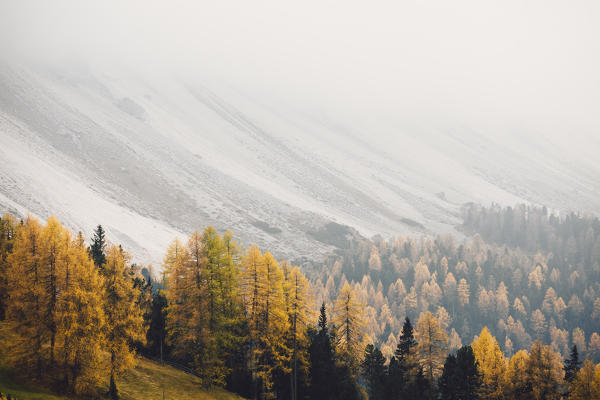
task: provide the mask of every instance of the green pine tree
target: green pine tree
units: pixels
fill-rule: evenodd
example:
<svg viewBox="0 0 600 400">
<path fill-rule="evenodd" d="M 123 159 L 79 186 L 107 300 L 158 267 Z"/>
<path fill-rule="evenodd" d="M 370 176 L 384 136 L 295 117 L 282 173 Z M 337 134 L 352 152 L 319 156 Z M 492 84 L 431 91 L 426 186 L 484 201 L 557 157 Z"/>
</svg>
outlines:
<svg viewBox="0 0 600 400">
<path fill-rule="evenodd" d="M 105 254 L 106 245 L 105 232 L 101 225 L 98 225 L 96 229 L 93 234 L 92 241 L 89 249 L 90 255 L 95 264 L 98 268 L 102 269 L 106 261 L 106 252 Z"/>
</svg>

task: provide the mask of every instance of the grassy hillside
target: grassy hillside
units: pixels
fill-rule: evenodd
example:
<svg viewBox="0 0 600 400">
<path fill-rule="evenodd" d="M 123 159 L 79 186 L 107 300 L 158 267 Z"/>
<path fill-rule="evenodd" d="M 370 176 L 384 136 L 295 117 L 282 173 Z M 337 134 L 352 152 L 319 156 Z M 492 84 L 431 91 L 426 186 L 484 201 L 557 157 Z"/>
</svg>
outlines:
<svg viewBox="0 0 600 400">
<path fill-rule="evenodd" d="M 198 378 L 177 369 L 141 358 L 136 368 L 128 373 L 118 381 L 122 400 L 162 400 L 164 391 L 166 400 L 236 400 L 242 398 L 224 390 L 208 391 L 201 389 Z M 16 396 L 20 400 L 74 400 L 74 397 L 55 395 L 41 388 L 18 381 L 6 367 L 0 367 L 0 393 Z"/>
</svg>

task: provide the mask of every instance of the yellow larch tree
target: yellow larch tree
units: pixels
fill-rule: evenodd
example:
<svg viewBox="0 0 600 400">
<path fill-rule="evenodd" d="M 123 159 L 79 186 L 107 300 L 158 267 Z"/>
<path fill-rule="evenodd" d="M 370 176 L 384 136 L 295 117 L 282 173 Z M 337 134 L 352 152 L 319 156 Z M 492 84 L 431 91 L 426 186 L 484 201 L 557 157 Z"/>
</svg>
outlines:
<svg viewBox="0 0 600 400">
<path fill-rule="evenodd" d="M 506 399 L 523 400 L 529 399 L 529 393 L 527 393 L 527 377 L 526 373 L 529 356 L 528 352 L 525 350 L 520 350 L 510 358 L 504 378 L 504 394 Z"/>
<path fill-rule="evenodd" d="M 59 318 L 58 311 L 58 304 L 63 293 L 65 275 L 70 262 L 69 248 L 71 239 L 70 234 L 58 221 L 55 217 L 50 217 L 41 232 L 41 253 L 39 275 L 42 287 L 44 301 L 42 309 L 42 323 L 49 334 L 49 364 L 52 369 L 55 365 L 55 348 L 57 332 L 57 323 Z"/>
<path fill-rule="evenodd" d="M 252 245 L 247 251 L 243 259 L 241 281 L 241 292 L 245 307 L 249 330 L 250 351 L 249 358 L 249 368 L 252 374 L 252 378 L 257 387 L 260 385 L 258 373 L 259 338 L 261 334 L 261 327 L 262 303 L 261 299 L 265 295 L 266 287 L 264 279 L 266 274 L 263 256 L 257 245 Z"/>
<path fill-rule="evenodd" d="M 109 353 L 110 385 L 109 393 L 112 398 L 117 397 L 116 378 L 128 369 L 135 365 L 135 352 L 132 345 L 135 341 L 144 342 L 145 336 L 142 312 L 135 300 L 139 297 L 139 290 L 135 288 L 133 282 L 129 276 L 128 255 L 118 246 L 112 245 L 107 249 L 106 263 L 103 269 L 104 278 L 106 325 L 106 349 Z"/>
<path fill-rule="evenodd" d="M 479 371 L 482 376 L 482 384 L 480 396 L 483 399 L 497 399 L 502 396 L 503 390 L 504 377 L 506 369 L 506 361 L 498 343 L 495 337 L 491 335 L 487 327 L 484 327 L 479 336 L 475 339 L 471 345 L 477 362 Z"/>
<path fill-rule="evenodd" d="M 564 372 L 560 354 L 553 351 L 551 347 L 543 344 L 538 340 L 532 346 L 527 363 L 526 374 L 528 381 L 528 385 L 531 389 L 531 398 L 538 400 L 559 400 L 562 396 L 562 392 L 561 387 L 563 383 Z"/>
<path fill-rule="evenodd" d="M 0 218 L 0 321 L 4 320 L 8 297 L 7 277 L 9 265 L 7 258 L 12 251 L 13 245 L 19 225 L 15 217 L 8 213 L 1 217 Z"/>
<path fill-rule="evenodd" d="M 103 353 L 105 314 L 103 309 L 104 301 L 104 282 L 89 256 L 83 237 L 80 233 L 70 245 L 68 262 L 65 266 L 64 277 L 64 285 L 59 306 L 59 316 L 58 325 L 61 353 L 59 361 L 62 365 L 64 384 L 76 393 L 83 393 L 91 391 L 103 377 Z"/>
<path fill-rule="evenodd" d="M 163 260 L 164 276 L 166 287 L 167 308 L 166 319 L 167 341 L 172 347 L 173 354 L 178 358 L 182 358 L 191 353 L 192 341 L 190 336 L 188 324 L 191 319 L 191 311 L 190 302 L 188 296 L 190 285 L 187 266 L 188 262 L 188 251 L 177 237 L 169 246 Z"/>
<path fill-rule="evenodd" d="M 429 310 L 419 316 L 415 329 L 415 339 L 417 343 L 416 353 L 418 362 L 423 369 L 424 377 L 433 385 L 436 379 L 441 375 L 445 358 L 446 358 L 448 339 L 447 333 L 442 328 L 439 322 Z"/>
<path fill-rule="evenodd" d="M 358 361 L 361 357 L 365 342 L 365 324 L 363 312 L 364 304 L 359 301 L 355 292 L 346 281 L 334 302 L 332 323 L 335 327 L 336 339 L 336 349 L 340 358 L 355 376 L 358 372 Z"/>
<path fill-rule="evenodd" d="M 232 368 L 226 363 L 241 343 L 239 328 L 239 320 L 242 314 L 240 301 L 238 267 L 235 263 L 239 257 L 237 247 L 230 232 L 226 233 L 222 239 L 213 227 L 207 227 L 202 234 L 202 244 L 203 256 L 206 265 L 203 271 L 203 282 L 206 287 L 208 323 L 208 335 L 200 361 L 201 374 L 205 382 L 205 386 L 219 385 L 223 387 Z"/>
<path fill-rule="evenodd" d="M 202 235 L 198 231 L 194 231 L 187 241 L 187 247 L 186 286 L 185 296 L 186 296 L 190 314 L 185 324 L 186 338 L 190 344 L 188 356 L 191 360 L 193 365 L 199 370 L 202 365 L 202 354 L 206 349 L 206 345 L 210 339 L 210 333 L 208 328 L 211 317 L 208 312 L 210 299 L 207 293 L 206 276 L 207 278 L 207 260 L 204 253 Z"/>
<path fill-rule="evenodd" d="M 43 347 L 48 343 L 49 333 L 39 321 L 43 321 L 45 298 L 41 278 L 41 236 L 42 228 L 36 219 L 28 217 L 18 230 L 13 245 L 12 253 L 7 257 L 6 282 L 7 295 L 8 299 L 6 310 L 6 322 L 3 326 L 2 339 L 6 360 L 12 364 L 25 370 L 33 372 L 37 378 L 41 380 L 44 361 L 42 351 Z"/>
<path fill-rule="evenodd" d="M 253 245 L 248 250 L 244 258 L 241 281 L 242 296 L 244 300 L 249 328 L 250 350 L 250 368 L 256 387 L 257 395 L 264 398 L 272 397 L 273 373 L 277 370 L 285 370 L 289 353 L 285 341 L 285 334 L 288 329 L 285 298 L 283 286 L 283 273 L 277 262 L 269 252 L 262 254 L 257 246 Z"/>
<path fill-rule="evenodd" d="M 265 295 L 263 299 L 262 334 L 259 338 L 259 366 L 258 371 L 266 392 L 267 397 L 272 397 L 273 374 L 277 372 L 285 374 L 290 372 L 289 365 L 290 351 L 285 340 L 285 336 L 289 329 L 289 322 L 286 307 L 284 288 L 284 274 L 276 260 L 268 250 L 263 257 L 265 276 Z"/>
<path fill-rule="evenodd" d="M 104 308 L 103 282 L 90 259 L 81 233 L 73 241 L 69 232 L 53 217 L 48 219 L 47 224 L 42 228 L 34 218 L 28 218 L 19 229 L 14 241 L 13 251 L 6 260 L 10 265 L 6 278 L 10 305 L 7 309 L 7 320 L 5 338 L 10 362 L 27 371 L 34 371 L 37 378 L 45 377 L 59 383 L 60 389 L 80 393 L 93 387 L 102 376 Z"/>
<path fill-rule="evenodd" d="M 582 368 L 577 373 L 569 388 L 569 400 L 600 400 L 600 365 L 596 366 L 591 360 L 586 359 L 583 364 Z"/>
<path fill-rule="evenodd" d="M 298 375 L 298 370 L 299 366 L 305 369 L 304 373 L 307 374 L 308 358 L 307 349 L 309 345 L 309 340 L 307 336 L 308 329 L 314 322 L 314 303 L 309 282 L 297 266 L 288 267 L 287 264 L 282 264 L 285 275 L 285 288 L 289 326 L 289 339 L 291 350 L 291 390 L 292 400 L 297 399 Z"/>
<path fill-rule="evenodd" d="M 266 274 L 263 255 L 257 246 L 253 245 L 248 249 L 244 258 L 241 281 L 241 285 L 242 297 L 244 301 L 250 332 L 251 341 L 255 344 L 256 340 L 260 334 L 262 307 L 261 298 L 265 296 L 266 286 L 264 278 Z"/>
</svg>

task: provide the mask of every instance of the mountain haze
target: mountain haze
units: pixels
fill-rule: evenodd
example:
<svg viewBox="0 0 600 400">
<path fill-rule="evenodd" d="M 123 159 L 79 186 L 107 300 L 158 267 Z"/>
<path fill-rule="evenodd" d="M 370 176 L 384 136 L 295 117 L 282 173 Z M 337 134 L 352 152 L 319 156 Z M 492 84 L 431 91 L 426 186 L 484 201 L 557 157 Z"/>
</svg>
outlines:
<svg viewBox="0 0 600 400">
<path fill-rule="evenodd" d="M 350 226 L 365 236 L 449 232 L 459 223 L 459 207 L 466 202 L 512 204 L 524 201 L 560 210 L 573 209 L 592 213 L 600 207 L 596 177 L 600 175 L 600 163 L 595 159 L 594 146 L 576 146 L 577 153 L 553 136 L 532 137 L 513 132 L 500 137 L 456 123 L 434 119 L 393 125 L 339 118 L 324 110 L 317 112 L 283 102 L 265 101 L 260 97 L 224 84 L 204 84 L 178 77 L 149 78 L 120 70 L 98 72 L 89 67 L 49 68 L 14 64 L 0 66 L 0 209 L 45 217 L 55 214 L 72 228 L 89 233 L 97 223 L 106 227 L 110 238 L 131 249 L 140 261 L 159 262 L 167 243 L 176 235 L 182 236 L 199 227 L 213 225 L 221 230 L 229 228 L 247 245 L 250 238 L 286 257 L 318 257 L 332 247 L 317 233 L 330 222 Z"/>
</svg>

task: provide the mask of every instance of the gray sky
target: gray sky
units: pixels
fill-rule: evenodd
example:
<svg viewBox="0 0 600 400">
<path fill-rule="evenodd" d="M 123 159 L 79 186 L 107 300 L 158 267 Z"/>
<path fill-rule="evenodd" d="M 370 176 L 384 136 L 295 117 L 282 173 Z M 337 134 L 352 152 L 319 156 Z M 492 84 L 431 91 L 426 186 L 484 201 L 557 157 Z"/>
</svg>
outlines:
<svg viewBox="0 0 600 400">
<path fill-rule="evenodd" d="M 278 99 L 309 110 L 329 110 L 337 115 L 384 121 L 455 121 L 494 132 L 512 129 L 539 134 L 600 136 L 600 2 L 596 0 L 513 0 L 491 1 L 478 0 L 318 1 L 86 1 L 0 0 L 0 60 L 22 59 L 62 66 L 75 62 L 85 62 L 100 68 L 106 67 L 145 71 L 149 74 L 173 74 L 203 81 L 225 82 L 269 99 Z"/>
</svg>

